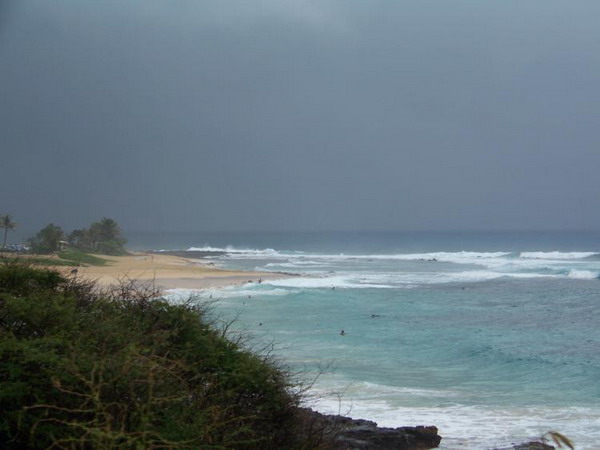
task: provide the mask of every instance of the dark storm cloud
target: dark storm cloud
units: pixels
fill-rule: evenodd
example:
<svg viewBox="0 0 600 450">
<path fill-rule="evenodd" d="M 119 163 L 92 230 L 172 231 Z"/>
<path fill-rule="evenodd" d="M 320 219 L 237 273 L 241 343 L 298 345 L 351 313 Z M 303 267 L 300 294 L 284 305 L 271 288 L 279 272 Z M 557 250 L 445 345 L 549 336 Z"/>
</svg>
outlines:
<svg viewBox="0 0 600 450">
<path fill-rule="evenodd" d="M 0 125 L 2 197 L 0 209 L 34 228 L 52 220 L 74 228 L 104 215 L 117 218 L 127 229 L 190 230 L 369 229 L 485 229 L 600 228 L 598 168 L 600 164 L 600 36 L 597 32 L 600 10 L 598 2 L 520 1 L 489 2 L 467 1 L 231 1 L 227 2 L 32 0 L 0 3 Z"/>
</svg>

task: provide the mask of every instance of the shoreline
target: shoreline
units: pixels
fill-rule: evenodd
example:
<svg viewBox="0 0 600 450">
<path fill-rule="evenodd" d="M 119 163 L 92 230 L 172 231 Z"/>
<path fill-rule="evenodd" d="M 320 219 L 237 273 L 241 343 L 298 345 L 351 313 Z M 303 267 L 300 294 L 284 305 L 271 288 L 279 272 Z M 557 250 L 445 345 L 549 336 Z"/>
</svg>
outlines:
<svg viewBox="0 0 600 450">
<path fill-rule="evenodd" d="M 107 261 L 106 265 L 99 266 L 83 265 L 77 267 L 78 271 L 76 276 L 95 281 L 102 289 L 118 284 L 119 279 L 127 281 L 139 281 L 141 286 L 146 283 L 158 288 L 162 296 L 167 290 L 186 289 L 193 290 L 216 289 L 257 283 L 260 278 L 264 281 L 298 277 L 303 275 L 284 272 L 266 272 L 222 269 L 216 267 L 212 261 L 200 258 L 192 258 L 185 255 L 175 255 L 164 252 L 132 252 L 126 256 L 93 255 Z M 364 416 L 358 415 L 363 419 L 352 419 L 333 413 L 328 413 L 321 409 L 313 406 L 305 411 L 317 423 L 328 428 L 339 423 L 343 424 L 343 430 L 338 439 L 340 443 L 346 441 L 355 443 L 360 440 L 365 445 L 371 445 L 370 440 L 390 439 L 395 447 L 405 440 L 407 435 L 412 438 L 417 434 L 430 447 L 417 448 L 434 448 L 439 445 L 441 438 L 436 427 L 415 425 L 398 427 L 397 423 L 379 425 L 372 420 L 379 421 L 368 415 Z M 506 450 L 538 449 L 551 447 L 516 447 L 501 447 Z M 74 267 L 53 267 L 68 276 Z M 453 448 L 455 436 L 447 437 L 445 443 Z M 435 423 L 439 426 L 436 421 L 423 420 L 414 423 Z"/>
<path fill-rule="evenodd" d="M 106 265 L 96 266 L 83 266 L 77 267 L 77 276 L 96 281 L 100 286 L 107 287 L 118 285 L 120 280 L 132 280 L 142 282 L 150 282 L 162 291 L 172 289 L 211 289 L 242 285 L 249 283 L 258 283 L 262 280 L 270 280 L 294 277 L 298 275 L 286 273 L 263 272 L 253 271 L 238 271 L 216 268 L 213 263 L 187 257 L 155 252 L 133 252 L 126 256 L 93 255 L 107 261 Z M 57 267 L 58 271 L 70 273 L 73 268 Z"/>
</svg>

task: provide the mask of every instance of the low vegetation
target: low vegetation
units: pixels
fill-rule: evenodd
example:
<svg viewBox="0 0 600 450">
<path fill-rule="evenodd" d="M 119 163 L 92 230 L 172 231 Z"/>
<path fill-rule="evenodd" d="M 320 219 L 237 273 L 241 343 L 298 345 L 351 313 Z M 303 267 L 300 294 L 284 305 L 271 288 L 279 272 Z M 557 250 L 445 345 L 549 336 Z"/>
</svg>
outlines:
<svg viewBox="0 0 600 450">
<path fill-rule="evenodd" d="M 58 257 L 42 255 L 38 256 L 21 255 L 13 258 L 14 261 L 22 261 L 28 264 L 50 267 L 67 266 L 73 267 L 74 266 L 79 266 L 80 264 L 74 261 L 66 259 L 61 259 Z M 3 256 L 2 261 L 9 261 L 11 260 Z"/>
<path fill-rule="evenodd" d="M 93 283 L 63 276 L 56 272 L 12 262 L 0 265 L 0 431 L 0 448 L 204 448 L 315 448 L 315 441 L 297 431 L 299 394 L 287 374 L 266 357 L 258 356 L 226 338 L 225 333 L 211 325 L 206 308 L 191 302 L 175 305 L 157 297 L 158 292 L 127 283 L 109 291 L 100 291 Z"/>
<path fill-rule="evenodd" d="M 74 248 L 69 248 L 64 250 L 57 253 L 57 255 L 61 261 L 67 263 L 66 265 L 88 265 L 99 266 L 107 264 L 108 260 L 86 253 Z"/>
</svg>

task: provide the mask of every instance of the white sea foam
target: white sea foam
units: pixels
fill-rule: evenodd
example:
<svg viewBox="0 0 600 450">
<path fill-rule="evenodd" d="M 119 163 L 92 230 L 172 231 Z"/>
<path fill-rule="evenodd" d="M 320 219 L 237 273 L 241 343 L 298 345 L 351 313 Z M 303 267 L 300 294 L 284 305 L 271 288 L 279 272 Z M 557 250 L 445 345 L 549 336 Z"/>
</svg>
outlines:
<svg viewBox="0 0 600 450">
<path fill-rule="evenodd" d="M 250 296 L 258 298 L 266 296 L 282 296 L 292 294 L 299 291 L 294 291 L 280 288 L 268 289 L 261 288 L 259 289 L 253 289 L 249 287 L 255 285 L 245 285 L 241 286 L 232 286 L 215 289 L 170 289 L 165 291 L 169 300 L 178 301 L 184 301 L 192 297 L 197 297 L 200 301 L 210 299 L 223 299 L 245 297 Z"/>
<path fill-rule="evenodd" d="M 587 258 L 592 256 L 600 254 L 596 252 L 569 252 L 551 251 L 549 252 L 521 252 L 520 255 L 521 258 L 535 259 L 555 259 L 561 260 L 580 259 Z"/>
<path fill-rule="evenodd" d="M 386 254 L 306 254 L 302 252 L 283 252 L 270 248 L 263 249 L 237 248 L 232 246 L 218 247 L 207 246 L 198 247 L 190 247 L 187 251 L 210 252 L 224 252 L 233 257 L 244 257 L 261 256 L 278 259 L 283 258 L 292 260 L 297 263 L 299 258 L 307 258 L 330 261 L 349 260 L 395 260 L 418 261 L 430 261 L 459 262 L 470 263 L 482 259 L 497 258 L 511 255 L 511 252 L 472 252 L 468 251 L 448 252 L 410 253 Z"/>
<path fill-rule="evenodd" d="M 303 268 L 322 267 L 327 263 L 323 261 L 315 261 L 307 260 L 309 261 L 299 260 L 294 260 L 289 262 L 273 263 L 268 263 L 263 267 L 268 268 Z"/>
<path fill-rule="evenodd" d="M 316 288 L 351 288 L 355 289 L 366 288 L 411 288 L 420 285 L 429 285 L 453 283 L 472 283 L 504 278 L 517 278 L 521 279 L 538 278 L 566 278 L 567 275 L 539 273 L 506 273 L 480 270 L 480 271 L 444 272 L 417 272 L 413 273 L 399 272 L 373 273 L 336 273 L 331 275 L 322 273 L 317 276 L 306 275 L 299 277 L 263 281 L 263 284 L 282 287 L 307 289 Z"/>
<path fill-rule="evenodd" d="M 343 381 L 335 377 L 325 384 L 323 378 L 311 392 L 313 400 L 308 405 L 323 413 L 347 415 L 357 419 L 365 419 L 377 422 L 379 426 L 388 427 L 427 425 L 436 425 L 443 437 L 440 449 L 453 450 L 469 448 L 488 448 L 507 447 L 514 443 L 523 443 L 538 438 L 549 430 L 557 429 L 573 440 L 577 449 L 593 449 L 600 440 L 600 407 L 577 407 L 533 406 L 529 407 L 474 405 L 463 404 L 466 393 L 460 391 L 398 387 L 366 382 L 353 383 L 336 396 L 330 388 L 344 386 Z"/>
<path fill-rule="evenodd" d="M 355 254 L 316 254 L 304 255 L 314 259 L 317 258 L 331 261 L 350 260 L 393 260 L 416 261 L 432 262 L 436 261 L 464 263 L 471 263 L 483 259 L 497 258 L 502 257 L 509 256 L 511 252 L 473 252 L 461 251 L 459 252 L 440 252 L 418 253 L 384 254 L 369 254 L 365 255 Z M 290 255 L 285 256 L 290 257 Z"/>
<path fill-rule="evenodd" d="M 191 247 L 186 251 L 194 252 L 192 251 L 205 252 L 224 252 L 228 254 L 235 255 L 243 255 L 250 256 L 248 255 L 263 256 L 281 256 L 281 254 L 275 250 L 270 248 L 264 249 L 250 249 L 236 248 L 232 246 L 220 247 L 205 246 L 201 247 Z"/>
<path fill-rule="evenodd" d="M 348 275 L 316 276 L 310 276 L 289 278 L 274 280 L 269 280 L 263 281 L 263 284 L 282 287 L 299 288 L 386 288 L 393 288 L 398 286 L 369 282 L 367 277 L 363 277 L 361 282 L 361 277 L 354 274 L 347 274 Z"/>
<path fill-rule="evenodd" d="M 380 426 L 388 427 L 430 425 L 436 425 L 443 438 L 439 448 L 447 450 L 478 449 L 505 447 L 537 439 L 549 430 L 557 429 L 572 439 L 578 449 L 596 449 L 600 438 L 600 408 L 564 407 L 506 407 L 476 406 L 456 404 L 443 404 L 431 407 L 400 406 L 381 399 L 353 399 L 321 398 L 312 404 L 318 411 L 328 414 L 343 414 L 375 421 Z"/>
<path fill-rule="evenodd" d="M 233 256 L 262 256 L 278 258 L 304 258 L 308 257 L 323 260 L 384 260 L 431 261 L 436 260 L 445 262 L 468 263 L 484 259 L 493 259 L 511 257 L 513 253 L 504 251 L 490 252 L 478 252 L 472 251 L 409 253 L 383 254 L 307 254 L 303 252 L 283 252 L 270 248 L 261 249 L 245 248 L 238 248 L 233 246 L 217 247 L 206 245 L 201 247 L 189 247 L 187 251 L 210 252 L 224 252 Z M 581 259 L 600 254 L 599 252 L 587 252 L 533 251 L 518 253 L 519 257 L 525 259 L 541 259 L 560 260 Z"/>
<path fill-rule="evenodd" d="M 568 277 L 574 279 L 596 279 L 600 278 L 600 272 L 593 271 L 587 270 L 570 270 L 568 274 Z"/>
</svg>

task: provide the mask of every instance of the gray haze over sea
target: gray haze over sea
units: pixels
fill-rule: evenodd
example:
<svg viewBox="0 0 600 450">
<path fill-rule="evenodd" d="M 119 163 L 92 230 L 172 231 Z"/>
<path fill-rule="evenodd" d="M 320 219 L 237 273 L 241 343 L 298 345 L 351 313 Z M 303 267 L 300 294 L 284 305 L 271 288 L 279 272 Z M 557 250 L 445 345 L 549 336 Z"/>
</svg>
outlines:
<svg viewBox="0 0 600 450">
<path fill-rule="evenodd" d="M 600 106 L 600 2 L 593 0 L 413 1 L 305 0 L 207 1 L 197 0 L 0 0 L 0 179 L 5 192 L 0 201 L 0 213 L 12 214 L 25 236 L 52 221 L 72 230 L 105 216 L 113 217 L 128 230 L 165 231 L 356 230 L 599 229 Z"/>
</svg>

